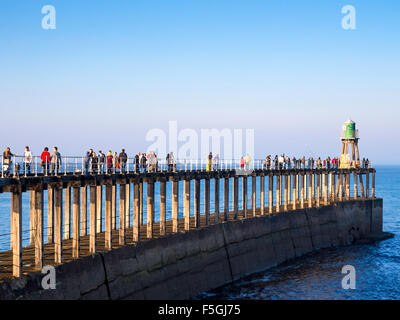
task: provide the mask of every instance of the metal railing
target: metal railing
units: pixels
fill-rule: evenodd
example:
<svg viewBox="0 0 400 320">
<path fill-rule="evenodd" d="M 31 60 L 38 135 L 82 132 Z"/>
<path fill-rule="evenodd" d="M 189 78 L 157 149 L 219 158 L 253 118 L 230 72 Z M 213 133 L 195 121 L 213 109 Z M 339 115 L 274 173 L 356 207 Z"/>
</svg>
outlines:
<svg viewBox="0 0 400 320">
<path fill-rule="evenodd" d="M 28 159 L 22 156 L 13 156 L 7 159 L 0 155 L 1 172 L 0 178 L 4 178 L 26 176 L 38 176 L 79 174 L 81 175 L 90 174 L 94 175 L 99 174 L 132 173 L 160 172 L 177 171 L 195 171 L 236 170 L 240 169 L 253 170 L 257 169 L 274 170 L 297 169 L 321 169 L 340 168 L 339 164 L 322 163 L 312 162 L 307 160 L 303 162 L 299 160 L 287 162 L 275 161 L 275 158 L 268 161 L 264 159 L 255 159 L 248 162 L 244 162 L 239 159 L 221 159 L 217 161 L 213 160 L 210 168 L 208 160 L 198 159 L 175 159 L 169 160 L 157 158 L 148 158 L 145 163 L 140 157 L 139 161 L 135 158 L 128 158 L 125 160 L 119 160 L 115 158 L 103 157 L 92 158 L 71 156 L 62 157 L 57 159 L 48 159 L 51 161 L 42 161 L 41 157 L 37 156 L 33 156 Z M 370 160 L 367 164 L 360 166 L 363 168 L 373 168 Z M 347 167 L 350 168 L 355 168 L 355 163 Z"/>
</svg>

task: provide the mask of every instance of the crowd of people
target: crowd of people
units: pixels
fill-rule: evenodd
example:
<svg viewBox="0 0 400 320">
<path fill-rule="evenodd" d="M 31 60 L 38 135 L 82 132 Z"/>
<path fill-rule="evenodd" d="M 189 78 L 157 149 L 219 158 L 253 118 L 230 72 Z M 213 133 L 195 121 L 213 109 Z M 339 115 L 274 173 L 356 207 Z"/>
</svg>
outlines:
<svg viewBox="0 0 400 320">
<path fill-rule="evenodd" d="M 128 171 L 133 171 L 137 173 L 156 172 L 160 171 L 159 160 L 155 152 L 143 153 L 138 152 L 133 158 L 132 163 L 130 168 L 128 155 L 123 148 L 119 154 L 110 150 L 105 155 L 101 150 L 96 154 L 93 149 L 90 149 L 83 158 L 81 171 L 85 174 L 92 173 L 113 173 L 117 172 L 124 173 Z M 63 164 L 61 155 L 57 147 L 53 147 L 51 154 L 48 147 L 44 148 L 40 156 L 39 168 L 33 168 L 34 158 L 30 149 L 27 145 L 22 157 L 22 162 L 15 161 L 13 168 L 13 159 L 19 156 L 11 152 L 11 150 L 8 146 L 3 153 L 2 162 L 2 175 L 8 176 L 14 168 L 14 174 L 19 175 L 22 166 L 22 173 L 29 175 L 34 170 L 46 174 L 51 174 L 56 175 L 60 173 Z M 263 169 L 289 169 L 293 168 L 300 169 L 342 168 L 340 158 L 329 158 L 323 159 L 310 157 L 306 159 L 306 157 L 299 158 L 282 155 L 273 157 L 269 154 L 262 162 Z M 220 159 L 217 153 L 214 157 L 211 151 L 207 158 L 206 171 L 220 170 Z M 177 162 L 173 152 L 169 152 L 165 159 L 166 167 L 167 171 L 176 171 Z M 249 170 L 253 159 L 247 154 L 239 159 L 239 164 L 240 169 Z M 368 168 L 370 164 L 368 159 L 363 158 L 361 162 L 352 160 L 348 167 L 357 168 Z"/>
<path fill-rule="evenodd" d="M 330 158 L 329 156 L 325 159 L 322 160 L 321 158 L 315 159 L 312 157 L 307 158 L 304 156 L 301 158 L 296 159 L 296 157 L 291 158 L 283 154 L 279 156 L 277 155 L 272 159 L 271 155 L 268 155 L 264 161 L 263 167 L 267 169 L 292 169 L 290 168 L 299 169 L 317 169 L 328 168 L 326 169 L 342 168 L 341 161 L 339 157 L 335 158 L 336 157 Z M 348 167 L 355 168 L 368 168 L 370 165 L 368 158 L 367 159 L 363 158 L 362 162 L 353 160 L 347 164 Z"/>
</svg>

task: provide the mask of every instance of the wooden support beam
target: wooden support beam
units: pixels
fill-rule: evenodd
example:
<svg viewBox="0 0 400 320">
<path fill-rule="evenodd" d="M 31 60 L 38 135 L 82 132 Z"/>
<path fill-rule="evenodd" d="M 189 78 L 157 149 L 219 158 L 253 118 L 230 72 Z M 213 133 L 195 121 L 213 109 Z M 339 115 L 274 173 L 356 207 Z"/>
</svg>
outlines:
<svg viewBox="0 0 400 320">
<path fill-rule="evenodd" d="M 97 219 L 96 223 L 97 223 L 96 227 L 96 231 L 97 233 L 101 233 L 103 231 L 102 228 L 102 224 L 103 204 L 102 206 L 103 200 L 103 190 L 102 185 L 98 185 L 97 188 L 96 194 L 97 198 L 97 202 L 96 206 L 97 210 Z"/>
<path fill-rule="evenodd" d="M 269 214 L 272 214 L 273 212 L 273 175 L 269 175 L 269 193 L 269 203 L 268 201 Z"/>
<path fill-rule="evenodd" d="M 288 190 L 289 192 L 288 185 L 288 176 L 286 173 L 284 176 L 284 181 L 285 179 L 284 184 L 284 211 L 288 211 Z"/>
<path fill-rule="evenodd" d="M 339 201 L 342 202 L 343 200 L 343 173 L 339 173 L 338 184 L 338 193 Z"/>
<path fill-rule="evenodd" d="M 139 182 L 135 182 L 133 187 L 134 189 L 134 207 L 133 236 L 133 241 L 135 242 L 139 242 L 140 240 L 140 230 L 141 226 L 140 213 L 140 205 L 141 207 L 140 199 Z"/>
<path fill-rule="evenodd" d="M 229 207 L 229 178 L 224 178 L 224 221 L 228 221 Z"/>
<path fill-rule="evenodd" d="M 172 183 L 172 231 L 173 233 L 177 233 L 179 231 L 178 228 L 178 219 L 179 191 L 179 182 L 178 180 L 174 180 Z"/>
<path fill-rule="evenodd" d="M 324 181 L 323 191 L 324 199 L 324 205 L 328 205 L 328 175 L 327 173 L 323 173 Z"/>
<path fill-rule="evenodd" d="M 298 182 L 298 176 L 299 175 L 295 174 L 293 176 L 293 201 L 292 206 L 293 204 L 293 210 L 296 210 L 297 208 L 298 192 L 297 188 Z"/>
<path fill-rule="evenodd" d="M 75 259 L 79 258 L 80 242 L 80 228 L 79 230 L 80 224 L 80 187 L 74 187 L 73 190 L 73 200 L 72 221 L 72 255 L 74 259 Z"/>
<path fill-rule="evenodd" d="M 53 187 L 48 186 L 48 192 L 47 211 L 47 233 L 48 243 L 53 243 L 54 241 L 54 191 Z"/>
<path fill-rule="evenodd" d="M 89 251 L 91 254 L 96 253 L 96 238 L 97 214 L 97 201 L 96 196 L 97 190 L 96 186 L 90 186 L 90 217 L 89 221 L 90 225 L 89 246 Z"/>
<path fill-rule="evenodd" d="M 371 176 L 372 174 L 372 178 L 371 185 L 372 183 L 371 190 L 371 198 L 374 199 L 375 199 L 375 170 L 373 170 Z"/>
<path fill-rule="evenodd" d="M 336 200 L 336 173 L 332 173 L 331 184 L 331 196 L 332 202 L 335 202 Z"/>
<path fill-rule="evenodd" d="M 320 183 L 321 185 L 321 176 L 318 172 L 316 175 L 317 183 L 317 188 L 316 203 L 316 207 L 319 208 L 320 206 L 321 190 Z"/>
<path fill-rule="evenodd" d="M 54 246 L 55 254 L 54 256 L 56 265 L 63 262 L 63 254 L 62 250 L 63 246 L 62 239 L 62 232 L 63 210 L 63 188 L 56 188 L 54 194 L 54 205 L 55 209 L 54 216 Z"/>
<path fill-rule="evenodd" d="M 252 178 L 252 213 L 253 217 L 256 216 L 256 175 L 253 175 Z"/>
<path fill-rule="evenodd" d="M 206 177 L 205 182 L 204 200 L 205 204 L 205 225 L 208 226 L 210 222 L 210 179 Z"/>
<path fill-rule="evenodd" d="M 260 177 L 260 214 L 263 215 L 265 214 L 265 179 L 264 174 L 261 174 Z"/>
<path fill-rule="evenodd" d="M 361 191 L 361 195 L 362 199 L 365 199 L 364 184 L 363 185 L 362 173 L 359 173 L 359 178 Z"/>
<path fill-rule="evenodd" d="M 65 188 L 65 197 L 64 202 L 65 206 L 64 223 L 64 239 L 70 239 L 71 235 L 71 195 L 72 193 L 70 185 Z"/>
<path fill-rule="evenodd" d="M 144 223 L 144 216 L 143 212 L 144 208 L 143 204 L 144 202 L 143 183 L 142 181 L 139 186 L 140 202 L 141 203 L 140 208 L 140 219 L 142 226 Z"/>
<path fill-rule="evenodd" d="M 119 201 L 119 245 L 125 245 L 126 241 L 126 230 L 125 215 L 126 195 L 126 185 L 124 184 L 120 184 L 119 191 L 119 196 L 120 194 Z"/>
<path fill-rule="evenodd" d="M 87 186 L 83 186 L 81 189 L 81 236 L 86 236 L 87 234 L 87 192 L 88 188 Z"/>
<path fill-rule="evenodd" d="M 34 218 L 35 212 L 35 192 L 36 191 L 32 190 L 30 192 L 30 208 L 29 215 L 30 221 L 29 226 L 30 244 L 30 245 L 34 245 L 34 229 L 35 227 L 34 222 L 35 216 Z"/>
<path fill-rule="evenodd" d="M 312 193 L 313 184 L 312 179 L 313 181 L 313 175 L 311 172 L 308 176 L 308 207 L 311 208 L 313 207 L 313 191 Z"/>
<path fill-rule="evenodd" d="M 112 207 L 111 211 L 112 217 L 112 229 L 115 230 L 117 229 L 117 187 L 114 183 L 112 186 L 112 201 L 111 203 Z"/>
<path fill-rule="evenodd" d="M 370 184 L 369 171 L 367 171 L 366 174 L 366 189 L 365 187 L 366 193 L 366 198 L 369 199 L 370 195 L 369 188 L 370 190 Z"/>
<path fill-rule="evenodd" d="M 276 212 L 278 213 L 280 212 L 281 202 L 281 176 L 280 174 L 276 176 Z"/>
<path fill-rule="evenodd" d="M 214 190 L 215 196 L 215 223 L 218 223 L 220 219 L 220 205 L 219 207 L 220 201 L 220 189 L 219 178 L 215 178 L 214 180 L 215 182 L 214 186 L 215 186 Z"/>
<path fill-rule="evenodd" d="M 300 177 L 300 208 L 303 209 L 305 208 L 304 203 L 305 205 L 304 192 L 305 188 L 304 183 L 304 175 L 302 174 L 298 177 Z"/>
<path fill-rule="evenodd" d="M 154 216 L 154 181 L 148 181 L 147 184 L 147 238 L 149 239 L 153 238 L 153 234 Z"/>
<path fill-rule="evenodd" d="M 160 236 L 162 236 L 166 235 L 166 181 L 160 181 Z"/>
<path fill-rule="evenodd" d="M 20 191 L 16 191 L 11 193 L 11 232 L 12 254 L 12 272 L 14 277 L 21 277 L 22 273 L 22 195 Z"/>
<path fill-rule="evenodd" d="M 199 228 L 200 226 L 200 191 L 201 193 L 200 186 L 200 181 L 199 179 L 195 179 L 194 184 L 194 226 L 195 228 Z"/>
<path fill-rule="evenodd" d="M 246 218 L 248 217 L 247 202 L 247 176 L 242 175 L 242 202 L 243 212 L 242 216 Z"/>
<path fill-rule="evenodd" d="M 107 250 L 111 250 L 112 248 L 112 229 L 113 231 L 112 224 L 112 185 L 106 185 L 105 190 L 105 249 Z"/>
<path fill-rule="evenodd" d="M 190 229 L 190 203 L 191 191 L 191 187 L 190 185 L 191 181 L 189 180 L 184 180 L 184 229 L 185 231 L 189 231 Z"/>
<path fill-rule="evenodd" d="M 43 235 L 44 231 L 43 225 L 44 209 L 44 202 L 43 189 L 33 191 L 33 205 L 32 220 L 33 226 L 32 224 L 33 230 L 33 244 L 35 248 L 35 267 L 38 269 L 42 269 L 44 260 L 43 247 L 44 243 L 44 239 Z"/>
<path fill-rule="evenodd" d="M 354 199 L 357 199 L 358 197 L 358 179 L 357 174 L 355 171 L 353 174 L 354 193 Z"/>
<path fill-rule="evenodd" d="M 238 201 L 239 197 L 238 192 L 239 189 L 238 184 L 238 178 L 236 175 L 233 179 L 233 208 L 234 220 L 237 220 L 238 218 Z"/>
<path fill-rule="evenodd" d="M 128 182 L 125 186 L 126 190 L 125 205 L 125 227 L 126 229 L 130 228 L 130 222 L 131 200 L 131 184 Z M 154 187 L 153 185 L 153 189 L 154 191 Z M 154 200 L 154 195 L 153 198 Z"/>
</svg>

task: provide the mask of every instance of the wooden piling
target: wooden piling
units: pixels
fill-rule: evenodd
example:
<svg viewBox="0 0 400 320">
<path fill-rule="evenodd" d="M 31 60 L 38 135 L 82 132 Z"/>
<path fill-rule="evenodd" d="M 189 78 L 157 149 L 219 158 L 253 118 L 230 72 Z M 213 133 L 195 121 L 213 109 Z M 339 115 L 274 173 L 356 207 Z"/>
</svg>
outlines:
<svg viewBox="0 0 400 320">
<path fill-rule="evenodd" d="M 148 181 L 147 184 L 147 234 L 147 238 L 149 239 L 153 238 L 153 234 L 154 214 L 154 181 Z"/>
<path fill-rule="evenodd" d="M 47 233 L 48 243 L 53 243 L 54 241 L 54 191 L 53 187 L 49 186 L 48 189 L 48 193 L 47 212 Z"/>
<path fill-rule="evenodd" d="M 81 189 L 81 236 L 86 236 L 87 234 L 87 191 L 88 187 L 87 186 L 83 186 Z"/>
<path fill-rule="evenodd" d="M 140 199 L 139 182 L 135 182 L 133 186 L 134 190 L 134 202 L 133 231 L 133 241 L 135 242 L 139 242 L 140 240 L 140 231 L 141 227 L 140 212 L 140 205 L 141 207 Z"/>
<path fill-rule="evenodd" d="M 279 173 L 276 177 L 276 212 L 278 213 L 280 212 L 281 202 L 281 176 Z"/>
<path fill-rule="evenodd" d="M 374 199 L 375 197 L 375 170 L 373 170 L 371 176 L 372 176 L 371 187 L 371 198 Z"/>
<path fill-rule="evenodd" d="M 119 245 L 125 245 L 126 241 L 126 230 L 125 215 L 126 195 L 126 185 L 124 184 L 120 184 L 119 189 L 119 231 Z"/>
<path fill-rule="evenodd" d="M 363 182 L 362 173 L 359 173 L 359 178 L 361 191 L 361 195 L 362 199 L 365 199 L 364 185 Z"/>
<path fill-rule="evenodd" d="M 370 189 L 369 186 L 370 185 L 369 180 L 370 180 L 369 177 L 369 171 L 367 171 L 366 174 L 366 189 L 365 187 L 366 193 L 366 198 L 368 199 L 370 194 L 369 189 Z"/>
<path fill-rule="evenodd" d="M 287 211 L 288 209 L 288 189 L 289 191 L 288 186 L 288 176 L 286 173 L 284 176 L 285 181 L 284 182 L 284 211 Z"/>
<path fill-rule="evenodd" d="M 35 267 L 38 269 L 42 269 L 44 260 L 43 247 L 44 243 L 43 230 L 43 222 L 44 208 L 43 201 L 44 203 L 43 191 L 42 189 L 38 189 L 33 192 L 33 221 L 32 219 L 33 225 L 33 242 L 35 249 Z"/>
<path fill-rule="evenodd" d="M 185 231 L 189 231 L 190 229 L 190 201 L 191 191 L 190 180 L 184 180 L 184 229 Z"/>
<path fill-rule="evenodd" d="M 35 192 L 36 191 L 32 190 L 30 192 L 30 205 L 29 216 L 30 220 L 29 227 L 29 233 L 30 245 L 34 245 L 34 232 L 35 224 L 34 226 L 35 204 Z"/>
<path fill-rule="evenodd" d="M 304 175 L 302 174 L 299 176 L 301 181 L 300 182 L 301 186 L 299 187 L 301 188 L 300 193 L 300 208 L 303 209 L 304 209 L 304 205 L 305 201 L 304 196 L 304 192 L 305 188 L 304 183 Z"/>
<path fill-rule="evenodd" d="M 214 180 L 215 182 L 214 187 L 215 199 L 215 223 L 219 222 L 220 214 L 219 203 L 220 205 L 220 191 L 219 178 L 215 178 Z"/>
<path fill-rule="evenodd" d="M 238 192 L 239 189 L 238 184 L 238 178 L 236 175 L 233 179 L 233 208 L 234 220 L 237 220 L 238 218 L 238 197 L 239 199 Z"/>
<path fill-rule="evenodd" d="M 205 210 L 205 225 L 208 226 L 210 222 L 210 180 L 211 179 L 207 178 L 205 180 L 204 202 Z"/>
<path fill-rule="evenodd" d="M 105 249 L 107 250 L 111 250 L 112 248 L 112 229 L 113 231 L 112 224 L 112 185 L 110 185 L 112 184 L 106 185 L 105 190 Z"/>
<path fill-rule="evenodd" d="M 131 201 L 131 185 L 129 181 L 128 181 L 125 186 L 126 190 L 125 191 L 126 195 L 125 200 L 125 227 L 126 229 L 130 228 L 130 221 Z M 153 185 L 153 189 L 154 191 L 154 187 Z M 154 196 L 153 197 L 154 199 Z"/>
<path fill-rule="evenodd" d="M 200 181 L 199 179 L 195 179 L 194 184 L 194 226 L 195 228 L 199 228 L 200 226 L 200 191 L 201 193 L 200 186 Z"/>
<path fill-rule="evenodd" d="M 293 210 L 296 210 L 297 208 L 297 203 L 298 195 L 297 186 L 298 176 L 299 175 L 295 174 L 293 176 L 293 201 L 292 206 L 293 204 Z"/>
<path fill-rule="evenodd" d="M 318 172 L 316 175 L 317 182 L 317 186 L 316 190 L 317 188 L 316 201 L 316 207 L 319 208 L 320 206 L 321 190 L 320 183 L 321 185 L 321 176 Z"/>
<path fill-rule="evenodd" d="M 269 203 L 268 201 L 269 214 L 272 214 L 273 212 L 273 175 L 269 175 Z"/>
<path fill-rule="evenodd" d="M 224 178 L 224 221 L 228 221 L 229 207 L 229 178 Z"/>
<path fill-rule="evenodd" d="M 96 186 L 90 186 L 90 213 L 89 211 L 90 217 L 89 222 L 90 226 L 89 245 L 89 251 L 91 254 L 96 253 L 96 240 L 97 212 L 97 207 L 96 209 L 97 203 L 96 194 L 97 189 Z"/>
<path fill-rule="evenodd" d="M 246 218 L 248 217 L 247 202 L 247 176 L 242 176 L 242 204 L 243 212 L 242 216 Z"/>
<path fill-rule="evenodd" d="M 12 271 L 14 277 L 20 277 L 22 274 L 22 194 L 20 190 L 18 190 L 11 193 L 11 221 L 12 255 Z"/>
<path fill-rule="evenodd" d="M 162 236 L 166 235 L 166 182 L 167 181 L 163 180 L 161 181 L 160 182 L 160 236 Z"/>
<path fill-rule="evenodd" d="M 174 180 L 172 183 L 172 231 L 173 233 L 177 233 L 178 231 L 178 211 L 179 199 L 178 195 L 179 191 L 179 182 L 178 180 Z"/>
<path fill-rule="evenodd" d="M 65 197 L 64 202 L 65 206 L 64 221 L 64 239 L 70 239 L 71 229 L 71 193 L 72 193 L 70 185 L 65 188 Z"/>
<path fill-rule="evenodd" d="M 75 259 L 79 258 L 80 242 L 80 228 L 79 230 L 80 224 L 80 187 L 74 187 L 73 190 L 73 198 L 72 219 L 72 255 L 74 259 Z"/>
<path fill-rule="evenodd" d="M 312 190 L 313 185 L 312 182 L 312 178 L 313 176 L 311 172 L 308 176 L 308 207 L 311 208 L 313 207 L 313 203 Z"/>
<path fill-rule="evenodd" d="M 102 185 L 98 185 L 97 188 L 96 194 L 97 200 L 96 209 L 97 207 L 97 219 L 96 223 L 97 223 L 96 227 L 96 231 L 97 233 L 101 233 L 103 231 L 102 228 L 102 222 L 103 216 L 102 218 L 103 210 L 102 206 L 103 200 L 103 190 Z"/>
<path fill-rule="evenodd" d="M 323 173 L 324 180 L 323 193 L 324 201 L 324 205 L 328 205 L 328 175 L 327 173 Z"/>
<path fill-rule="evenodd" d="M 260 214 L 263 215 L 265 214 L 265 179 L 264 174 L 261 174 L 260 177 Z"/>
<path fill-rule="evenodd" d="M 54 206 L 55 210 L 54 215 L 54 246 L 55 254 L 54 256 L 56 265 L 63 262 L 63 256 L 62 249 L 63 245 L 62 238 L 62 232 L 63 210 L 63 192 L 62 188 L 57 186 L 54 193 Z"/>
<path fill-rule="evenodd" d="M 118 185 L 114 184 L 112 186 L 112 203 L 111 201 L 112 208 L 111 212 L 112 216 L 112 229 L 115 230 L 117 229 L 117 186 Z"/>
<path fill-rule="evenodd" d="M 358 179 L 357 174 L 355 171 L 353 174 L 354 193 L 354 199 L 357 199 L 358 197 Z"/>
<path fill-rule="evenodd" d="M 256 216 L 256 175 L 253 175 L 252 178 L 252 213 L 253 217 Z"/>
</svg>

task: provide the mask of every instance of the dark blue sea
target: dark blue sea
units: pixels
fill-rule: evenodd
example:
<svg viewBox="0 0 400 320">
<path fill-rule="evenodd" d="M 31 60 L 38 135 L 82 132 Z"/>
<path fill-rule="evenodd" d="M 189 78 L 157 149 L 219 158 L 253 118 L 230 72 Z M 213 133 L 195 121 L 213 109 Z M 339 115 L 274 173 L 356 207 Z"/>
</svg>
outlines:
<svg viewBox="0 0 400 320">
<path fill-rule="evenodd" d="M 313 254 L 302 257 L 259 274 L 254 275 L 238 281 L 230 285 L 214 291 L 202 294 L 199 298 L 206 299 L 225 299 L 229 300 L 244 299 L 275 300 L 284 299 L 288 300 L 307 299 L 329 300 L 350 299 L 365 300 L 400 299 L 400 166 L 376 166 L 376 196 L 384 198 L 384 219 L 383 230 L 395 234 L 394 238 L 368 245 L 362 245 L 332 249 L 325 249 Z M 345 275 L 341 273 L 343 265 L 353 265 L 356 273 L 355 283 L 356 289 L 342 289 L 342 280 Z"/>
<path fill-rule="evenodd" d="M 400 166 L 376 166 L 376 196 L 384 198 L 384 230 L 395 234 L 394 238 L 368 245 L 361 245 L 342 248 L 327 249 L 308 255 L 253 276 L 238 281 L 230 285 L 211 292 L 204 293 L 197 298 L 204 299 L 339 299 L 400 299 L 400 243 L 399 239 L 400 231 Z M 0 251 L 10 249 L 10 194 L 0 194 Z M 343 265 L 353 265 L 356 271 L 356 289 L 343 289 L 341 283 L 344 276 L 341 272 Z M 23 193 L 23 245 L 29 245 L 29 193 Z M 167 218 L 171 218 L 172 200 L 171 185 L 167 184 Z M 180 184 L 179 216 L 183 216 L 183 183 Z M 210 183 L 211 199 L 211 213 L 214 209 L 214 187 L 212 179 Z M 220 207 L 223 207 L 223 183 L 220 183 Z M 159 207 L 158 187 L 156 183 L 155 207 Z M 248 179 L 248 203 L 250 203 L 251 189 L 251 179 Z M 47 221 L 46 204 L 47 192 L 44 196 L 45 202 L 44 225 Z M 204 209 L 204 197 L 201 197 L 201 213 Z M 239 188 L 239 200 L 243 189 Z M 193 213 L 193 198 L 190 205 Z M 144 197 L 146 197 L 146 186 L 144 186 Z M 257 207 L 261 200 L 257 197 Z M 156 222 L 159 214 L 156 210 Z M 232 200 L 229 208 L 232 210 Z M 259 180 L 256 187 L 259 189 Z M 266 179 L 266 191 L 268 180 Z M 45 240 L 47 232 L 45 229 Z M 146 208 L 144 203 L 144 213 Z"/>
</svg>

